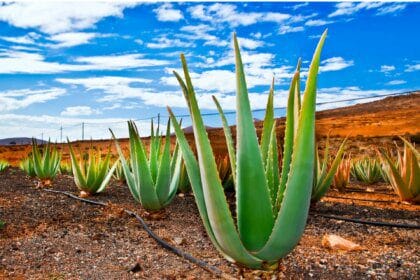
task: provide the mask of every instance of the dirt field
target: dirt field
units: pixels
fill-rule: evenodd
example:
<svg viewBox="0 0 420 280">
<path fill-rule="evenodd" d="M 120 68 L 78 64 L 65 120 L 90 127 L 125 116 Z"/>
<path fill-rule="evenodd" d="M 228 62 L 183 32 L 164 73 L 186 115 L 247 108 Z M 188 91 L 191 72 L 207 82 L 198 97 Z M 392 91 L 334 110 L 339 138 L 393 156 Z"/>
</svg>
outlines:
<svg viewBox="0 0 420 280">
<path fill-rule="evenodd" d="M 332 220 L 321 217 L 316 214 L 331 214 L 360 219 L 420 225 L 420 207 L 398 203 L 396 196 L 391 193 L 387 186 L 382 184 L 373 186 L 378 193 L 354 192 L 339 193 L 330 191 L 329 196 L 348 198 L 327 198 L 312 208 L 303 238 L 293 252 L 280 261 L 278 270 L 270 272 L 253 271 L 241 268 L 224 260 L 213 247 L 204 230 L 192 196 L 177 197 L 167 209 L 162 219 L 150 219 L 141 206 L 134 202 L 127 187 L 121 187 L 114 183 L 103 193 L 93 198 L 111 203 L 105 208 L 86 204 L 58 194 L 49 193 L 33 188 L 34 184 L 20 170 L 10 169 L 0 174 L 0 218 L 6 222 L 6 226 L 0 232 L 0 278 L 9 279 L 211 279 L 215 277 L 207 272 L 163 249 L 152 240 L 135 220 L 122 212 L 120 208 L 128 208 L 142 215 L 153 230 L 166 241 L 217 267 L 234 278 L 257 279 L 355 279 L 420 279 L 419 230 L 372 226 Z M 331 251 L 321 246 L 322 235 L 329 233 L 339 235 L 363 246 L 364 250 L 352 252 Z M 78 193 L 71 177 L 60 175 L 54 183 L 54 189 Z M 141 268 L 139 272 L 128 272 L 137 262 Z M 362 189 L 366 187 L 352 183 L 351 188 Z M 382 200 L 387 202 L 372 202 L 355 199 Z"/>
</svg>

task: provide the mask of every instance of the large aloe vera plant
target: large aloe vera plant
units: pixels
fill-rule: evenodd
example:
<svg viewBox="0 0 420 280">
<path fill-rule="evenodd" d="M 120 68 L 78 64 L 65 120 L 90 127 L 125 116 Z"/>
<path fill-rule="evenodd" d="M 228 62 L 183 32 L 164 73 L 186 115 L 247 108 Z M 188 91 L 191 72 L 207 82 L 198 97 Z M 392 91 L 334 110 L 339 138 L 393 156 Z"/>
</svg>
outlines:
<svg viewBox="0 0 420 280">
<path fill-rule="evenodd" d="M 324 152 L 324 157 L 321 164 L 318 150 L 317 149 L 315 164 L 314 179 L 312 197 L 312 202 L 317 202 L 326 194 L 330 187 L 333 181 L 335 175 L 343 157 L 344 150 L 345 144 L 347 139 L 344 140 L 340 146 L 335 157 L 330 166 L 329 165 L 329 136 L 326 141 L 326 144 Z"/>
<path fill-rule="evenodd" d="M 351 175 L 359 181 L 369 185 L 377 183 L 385 179 L 383 177 L 382 167 L 380 163 L 377 158 L 372 158 L 366 157 L 353 162 L 351 169 Z"/>
<path fill-rule="evenodd" d="M 99 193 L 105 190 L 114 172 L 118 162 L 117 160 L 110 169 L 110 162 L 111 154 L 109 150 L 104 159 L 102 159 L 101 154 L 95 151 L 91 148 L 88 154 L 82 154 L 76 155 L 70 142 L 68 140 L 72 168 L 75 184 L 81 192 L 81 196 L 86 196 Z"/>
<path fill-rule="evenodd" d="M 385 168 L 385 172 L 394 190 L 402 200 L 416 204 L 420 204 L 420 155 L 414 146 L 405 139 L 401 138 L 404 143 L 404 151 L 403 156 L 397 149 L 397 160 L 395 163 L 389 154 L 385 150 L 381 150 L 380 156 Z"/>
<path fill-rule="evenodd" d="M 52 181 L 56 176 L 58 174 L 61 156 L 55 147 L 51 147 L 51 143 L 49 142 L 44 147 L 42 153 L 40 150 L 35 140 L 33 138 L 32 143 L 32 158 L 31 158 L 36 176 L 39 180 L 39 186 L 52 186 Z"/>
<path fill-rule="evenodd" d="M 172 155 L 170 151 L 170 121 L 168 121 L 165 140 L 163 145 L 163 138 L 159 133 L 159 123 L 155 132 L 152 119 L 151 126 L 151 134 L 149 149 L 149 157 L 147 157 L 146 151 L 135 124 L 132 120 L 128 122 L 129 134 L 130 156 L 131 170 L 129 164 L 126 159 L 114 134 L 111 132 L 116 143 L 117 150 L 119 154 L 127 184 L 135 200 L 141 203 L 144 208 L 148 210 L 160 210 L 169 204 L 175 196 L 178 186 L 180 176 L 182 157 L 177 145 Z"/>
<path fill-rule="evenodd" d="M 267 113 L 264 123 L 262 139 L 259 145 L 251 110 L 240 52 L 236 36 L 233 37 L 236 62 L 236 71 L 237 93 L 236 99 L 237 119 L 237 145 L 235 150 L 230 132 L 222 112 L 222 117 L 236 192 L 236 202 L 237 224 L 232 217 L 217 170 L 216 163 L 200 112 L 185 58 L 181 55 L 185 81 L 175 72 L 187 102 L 192 120 L 198 161 L 189 145 L 184 134 L 172 111 L 168 109 L 186 166 L 200 214 L 207 232 L 216 248 L 229 260 L 253 268 L 267 268 L 289 253 L 296 245 L 301 237 L 306 224 L 312 189 L 315 151 L 315 116 L 316 84 L 321 52 L 326 36 L 326 31 L 322 36 L 314 55 L 309 71 L 302 107 L 299 111 L 299 66 L 292 80 L 289 92 L 283 161 L 284 170 L 280 177 L 274 163 L 277 149 L 275 123 L 272 110 L 273 86 L 268 97 Z"/>
</svg>

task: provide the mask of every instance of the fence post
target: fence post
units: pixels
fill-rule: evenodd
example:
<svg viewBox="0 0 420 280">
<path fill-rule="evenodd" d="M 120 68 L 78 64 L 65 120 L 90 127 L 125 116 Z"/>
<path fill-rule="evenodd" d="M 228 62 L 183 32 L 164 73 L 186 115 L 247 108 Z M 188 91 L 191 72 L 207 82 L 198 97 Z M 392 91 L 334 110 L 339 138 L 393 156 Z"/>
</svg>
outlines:
<svg viewBox="0 0 420 280">
<path fill-rule="evenodd" d="M 84 139 L 84 122 L 82 122 L 82 142 Z"/>
</svg>

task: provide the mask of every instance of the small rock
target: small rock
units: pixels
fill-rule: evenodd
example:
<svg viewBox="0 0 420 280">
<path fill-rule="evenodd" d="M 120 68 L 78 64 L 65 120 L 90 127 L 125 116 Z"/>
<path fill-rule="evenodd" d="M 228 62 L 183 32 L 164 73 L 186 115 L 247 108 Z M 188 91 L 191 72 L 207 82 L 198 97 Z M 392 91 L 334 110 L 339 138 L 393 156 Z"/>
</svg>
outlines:
<svg viewBox="0 0 420 280">
<path fill-rule="evenodd" d="M 181 237 L 174 237 L 173 240 L 176 245 L 181 245 L 185 243 L 185 239 Z"/>
<path fill-rule="evenodd" d="M 79 196 L 81 198 L 85 198 L 89 197 L 89 193 L 84 191 L 80 191 Z"/>
<path fill-rule="evenodd" d="M 328 234 L 323 236 L 322 241 L 322 246 L 334 250 L 338 250 L 351 251 L 362 250 L 362 248 L 360 245 L 336 235 L 332 234 Z"/>
</svg>

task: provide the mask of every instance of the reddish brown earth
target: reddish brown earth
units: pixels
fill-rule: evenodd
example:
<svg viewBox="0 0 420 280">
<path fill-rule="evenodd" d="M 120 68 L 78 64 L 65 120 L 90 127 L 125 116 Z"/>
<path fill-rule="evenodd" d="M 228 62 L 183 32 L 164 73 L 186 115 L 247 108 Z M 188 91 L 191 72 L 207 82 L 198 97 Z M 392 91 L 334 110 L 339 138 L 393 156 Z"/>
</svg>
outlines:
<svg viewBox="0 0 420 280">
<path fill-rule="evenodd" d="M 409 95 L 390 97 L 377 101 L 336 109 L 328 110 L 317 112 L 316 131 L 318 139 L 322 142 L 329 133 L 332 138 L 333 147 L 337 147 L 344 137 L 349 136 L 350 138 L 347 150 L 354 155 L 370 154 L 375 153 L 374 147 L 383 146 L 393 146 L 394 141 L 399 142 L 398 136 L 404 136 L 417 142 L 420 137 L 420 91 Z M 28 145 L 18 145 L 14 146 L 0 146 L 0 159 L 6 159 L 13 165 L 17 166 L 20 160 L 29 154 L 31 147 Z M 220 127 L 207 131 L 212 144 L 214 152 L 219 155 L 223 155 L 227 153 L 223 131 Z M 76 141 L 74 145 L 82 150 L 87 149 L 92 145 L 97 149 L 104 152 L 108 151 L 110 145 L 113 153 L 116 154 L 114 142 L 107 140 L 102 140 L 100 141 Z M 278 134 L 279 142 L 281 142 L 284 129 L 284 118 L 280 118 L 278 122 Z M 68 149 L 67 145 L 58 145 L 58 149 L 62 149 L 64 160 L 68 159 Z M 127 150 L 128 139 L 120 139 L 123 149 Z M 261 131 L 262 121 L 256 124 L 258 133 Z M 188 132 L 187 137 L 192 144 L 193 139 L 193 135 Z M 146 137 L 144 142 L 149 143 Z M 233 133 L 235 136 L 235 130 L 233 127 Z M 171 138 L 173 144 L 175 139 Z"/>
<path fill-rule="evenodd" d="M 347 192 L 343 193 L 331 192 L 327 195 L 341 198 L 327 197 L 311 210 L 306 229 L 302 239 L 292 253 L 279 262 L 278 269 L 270 272 L 254 271 L 243 269 L 225 260 L 213 247 L 205 232 L 192 196 L 176 197 L 161 219 L 151 220 L 141 206 L 134 202 L 127 188 L 113 183 L 104 193 L 92 198 L 111 203 L 104 208 L 83 203 L 59 194 L 48 193 L 33 187 L 34 183 L 19 170 L 10 169 L 0 174 L 0 219 L 6 222 L 6 226 L 0 230 L 0 278 L 7 279 L 216 279 L 214 275 L 163 249 L 152 240 L 136 221 L 122 212 L 122 208 L 130 209 L 140 214 L 157 234 L 170 243 L 215 266 L 233 278 L 241 279 L 420 279 L 420 259 L 419 250 L 420 230 L 370 226 L 326 219 L 315 214 L 331 214 L 369 220 L 420 225 L 420 206 L 401 204 L 384 183 L 372 186 L 378 193 Z M 361 245 L 365 250 L 350 252 L 332 251 L 322 246 L 321 241 L 324 234 L 336 234 Z M 61 175 L 54 181 L 54 189 L 78 193 L 71 177 Z M 129 271 L 136 263 L 140 263 L 141 271 L 134 273 Z M 367 188 L 353 182 L 349 187 L 360 189 Z M 357 199 L 377 200 L 376 203 Z"/>
</svg>

